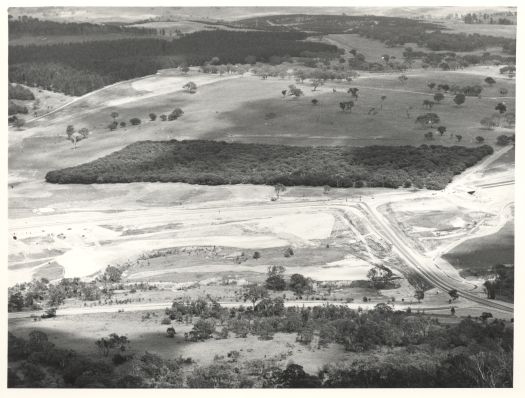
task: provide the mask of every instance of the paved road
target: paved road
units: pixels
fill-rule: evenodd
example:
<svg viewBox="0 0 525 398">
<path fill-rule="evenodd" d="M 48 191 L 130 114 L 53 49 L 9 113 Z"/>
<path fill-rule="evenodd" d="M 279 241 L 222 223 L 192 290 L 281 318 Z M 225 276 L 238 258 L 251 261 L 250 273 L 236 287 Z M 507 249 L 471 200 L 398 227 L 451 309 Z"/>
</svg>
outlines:
<svg viewBox="0 0 525 398">
<path fill-rule="evenodd" d="M 418 253 L 403 241 L 383 217 L 374 209 L 366 203 L 358 204 L 368 216 L 371 221 L 373 221 L 372 226 L 376 231 L 380 235 L 387 241 L 391 243 L 409 266 L 425 279 L 435 286 L 440 288 L 445 291 L 456 289 L 460 296 L 489 308 L 493 308 L 502 311 L 510 313 L 514 312 L 514 305 L 493 300 L 484 299 L 464 289 L 449 277 L 447 278 L 444 273 L 438 272 L 433 262 L 429 259 Z"/>
</svg>

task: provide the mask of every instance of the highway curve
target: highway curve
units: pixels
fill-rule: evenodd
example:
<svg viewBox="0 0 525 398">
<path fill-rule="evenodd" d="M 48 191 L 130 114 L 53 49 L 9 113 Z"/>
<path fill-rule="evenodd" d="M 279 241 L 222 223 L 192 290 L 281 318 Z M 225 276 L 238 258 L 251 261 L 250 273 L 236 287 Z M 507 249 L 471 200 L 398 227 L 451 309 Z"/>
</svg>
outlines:
<svg viewBox="0 0 525 398">
<path fill-rule="evenodd" d="M 362 202 L 356 205 L 368 216 L 371 221 L 371 226 L 376 232 L 393 245 L 401 256 L 411 268 L 428 281 L 435 286 L 447 291 L 452 289 L 456 289 L 460 296 L 489 308 L 491 308 L 510 313 L 513 313 L 513 304 L 494 301 L 482 298 L 463 289 L 441 277 L 434 272 L 431 268 L 434 264 L 431 260 L 418 253 L 402 241 L 383 218 L 367 204 Z"/>
</svg>

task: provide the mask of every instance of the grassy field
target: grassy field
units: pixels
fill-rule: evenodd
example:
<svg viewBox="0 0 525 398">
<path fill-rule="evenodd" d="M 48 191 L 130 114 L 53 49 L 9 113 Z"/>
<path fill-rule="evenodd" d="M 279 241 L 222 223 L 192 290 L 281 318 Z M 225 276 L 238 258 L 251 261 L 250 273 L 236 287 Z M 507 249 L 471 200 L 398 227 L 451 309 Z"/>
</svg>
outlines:
<svg viewBox="0 0 525 398">
<path fill-rule="evenodd" d="M 449 21 L 444 20 L 439 23 L 443 24 L 448 30 L 447 33 L 457 33 L 476 34 L 493 36 L 509 38 L 515 39 L 517 34 L 517 25 L 479 24 L 466 24 L 461 22 Z"/>
<path fill-rule="evenodd" d="M 432 144 L 456 145 L 455 134 L 463 135 L 462 145 L 475 146 L 475 136 L 482 135 L 487 144 L 493 145 L 497 136 L 503 133 L 512 135 L 513 129 L 483 130 L 479 122 L 483 117 L 493 114 L 495 105 L 502 100 L 513 110 L 513 98 L 500 99 L 498 88 L 507 88 L 509 97 L 515 96 L 514 81 L 500 78 L 496 69 L 478 69 L 453 72 L 431 71 L 417 71 L 410 73 L 404 85 L 397 79 L 398 75 L 364 75 L 351 83 L 328 83 L 314 92 L 308 83 L 298 85 L 306 95 L 297 99 L 283 98 L 280 92 L 294 81 L 275 79 L 262 80 L 254 77 L 230 78 L 191 73 L 186 76 L 166 71 L 155 76 L 131 82 L 125 82 L 92 94 L 53 114 L 25 126 L 22 131 L 10 131 L 9 136 L 9 168 L 12 179 L 43 178 L 48 170 L 69 167 L 98 158 L 139 140 L 194 139 L 212 139 L 250 143 L 263 143 L 297 145 L 337 145 L 354 146 L 377 145 L 419 145 L 430 142 L 423 138 L 428 129 L 422 129 L 414 123 L 415 116 L 429 111 L 422 107 L 422 100 L 432 98 L 433 94 L 426 86 L 429 81 L 452 84 L 480 84 L 486 75 L 493 75 L 497 82 L 492 89 L 485 85 L 482 99 L 469 97 L 461 107 L 454 106 L 449 95 L 432 109 L 441 119 L 439 124 L 447 127 L 447 132 L 441 137 L 435 132 Z M 91 132 L 89 138 L 81 142 L 75 150 L 65 135 L 66 127 L 71 124 L 77 129 L 87 127 Z M 159 114 L 171 112 L 176 107 L 181 107 L 186 114 L 174 122 L 148 121 L 150 111 Z M 339 102 L 352 99 L 346 92 L 348 87 L 360 87 L 360 96 L 351 113 L 340 111 Z M 113 111 L 119 112 L 119 119 L 128 122 L 128 126 L 111 131 L 107 128 Z M 193 95 L 180 91 L 183 84 L 191 79 L 199 86 L 197 93 Z M 386 95 L 382 111 L 375 115 L 368 115 L 369 108 L 381 106 L 381 95 Z M 131 117 L 139 117 L 144 122 L 139 126 L 129 126 Z M 409 106 L 413 108 L 408 119 L 405 111 Z M 316 107 L 311 104 L 313 97 L 320 101 Z"/>
<path fill-rule="evenodd" d="M 456 247 L 450 252 L 442 257 L 457 268 L 482 273 L 487 271 L 493 266 L 499 264 L 514 264 L 514 222 L 508 222 L 501 230 L 494 234 L 475 239 L 468 240 Z"/>
<path fill-rule="evenodd" d="M 399 62 L 402 62 L 403 58 L 403 52 L 405 51 L 405 47 L 412 47 L 414 51 L 427 51 L 427 49 L 423 47 L 419 47 L 416 43 L 407 43 L 403 46 L 387 47 L 383 42 L 363 37 L 357 34 L 331 34 L 324 36 L 323 41 L 330 44 L 334 44 L 348 51 L 354 49 L 366 56 L 366 61 L 371 62 L 383 62 L 381 58 L 383 55 L 387 54 L 391 57 L 396 57 Z"/>
</svg>

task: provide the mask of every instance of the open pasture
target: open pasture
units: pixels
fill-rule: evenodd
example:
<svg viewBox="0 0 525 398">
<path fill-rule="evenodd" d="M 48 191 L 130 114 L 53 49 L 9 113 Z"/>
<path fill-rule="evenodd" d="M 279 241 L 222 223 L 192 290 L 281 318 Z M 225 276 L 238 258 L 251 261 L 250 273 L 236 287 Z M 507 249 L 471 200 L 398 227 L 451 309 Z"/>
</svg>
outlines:
<svg viewBox="0 0 525 398">
<path fill-rule="evenodd" d="M 509 38 L 515 39 L 517 34 L 517 25 L 482 24 L 466 24 L 462 22 L 450 21 L 443 20 L 439 22 L 447 29 L 446 33 L 457 33 L 476 34 Z"/>
<path fill-rule="evenodd" d="M 98 158 L 139 140 L 192 139 L 198 138 L 257 143 L 300 145 L 419 145 L 426 143 L 445 145 L 458 144 L 455 135 L 462 135 L 461 145 L 475 146 L 475 136 L 483 136 L 487 144 L 493 145 L 497 136 L 503 133 L 512 134 L 514 130 L 499 128 L 492 130 L 483 129 L 479 122 L 484 117 L 492 115 L 497 102 L 505 101 L 509 109 L 513 109 L 514 81 L 495 76 L 494 68 L 472 72 L 468 70 L 453 72 L 429 71 L 407 74 L 408 79 L 403 85 L 397 78 L 398 74 L 364 75 L 349 83 L 330 82 L 314 91 L 309 82 L 297 85 L 306 94 L 300 98 L 282 97 L 281 91 L 288 88 L 293 80 L 273 79 L 264 80 L 250 76 L 240 77 L 208 75 L 192 73 L 186 76 L 166 72 L 150 77 L 116 85 L 86 96 L 59 111 L 27 125 L 23 131 L 10 132 L 9 166 L 12 176 L 44 176 L 47 171 L 75 165 Z M 455 106 L 450 95 L 430 110 L 440 116 L 440 122 L 434 125 L 434 140 L 428 141 L 423 135 L 432 129 L 419 127 L 414 121 L 418 115 L 430 112 L 421 105 L 425 99 L 431 100 L 434 94 L 426 85 L 430 81 L 452 85 L 483 84 L 482 98 L 468 97 L 463 105 Z M 67 125 L 73 125 L 77 130 L 86 126 L 91 132 L 89 138 L 80 142 L 76 150 L 66 139 L 65 132 Z M 150 121 L 148 116 L 152 111 L 158 115 L 169 113 L 176 107 L 182 108 L 185 114 L 174 122 Z M 339 102 L 353 100 L 346 92 L 349 87 L 359 87 L 359 97 L 351 111 L 341 111 Z M 107 127 L 112 120 L 111 112 L 119 113 L 117 121 L 125 121 L 128 126 L 111 131 Z M 184 92 L 181 87 L 189 80 L 197 82 L 198 88 L 196 95 Z M 493 88 L 482 83 L 485 75 L 494 75 L 496 83 Z M 140 126 L 130 126 L 128 120 L 136 116 L 143 121 Z M 435 129 L 440 124 L 448 129 L 441 138 Z M 499 88 L 506 88 L 509 94 L 503 99 L 499 93 Z M 316 106 L 311 103 L 314 98 L 319 101 Z M 377 114 L 369 114 L 373 107 Z"/>
</svg>

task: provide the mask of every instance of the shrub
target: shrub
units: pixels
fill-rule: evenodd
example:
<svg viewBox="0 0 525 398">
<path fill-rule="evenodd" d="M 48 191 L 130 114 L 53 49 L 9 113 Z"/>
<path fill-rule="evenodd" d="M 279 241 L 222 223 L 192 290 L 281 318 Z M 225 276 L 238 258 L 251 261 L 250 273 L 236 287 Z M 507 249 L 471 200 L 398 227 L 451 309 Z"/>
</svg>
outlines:
<svg viewBox="0 0 525 398">
<path fill-rule="evenodd" d="M 136 125 L 140 125 L 141 124 L 141 120 L 138 118 L 133 118 L 129 120 L 130 124 L 136 126 Z"/>
<path fill-rule="evenodd" d="M 191 341 L 203 341 L 212 337 L 212 335 L 215 331 L 215 322 L 210 319 L 199 319 L 194 325 L 192 330 L 189 333 L 189 337 Z"/>
</svg>

